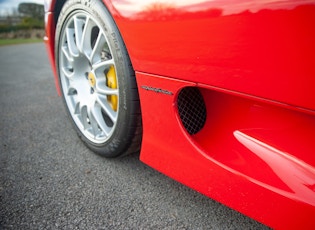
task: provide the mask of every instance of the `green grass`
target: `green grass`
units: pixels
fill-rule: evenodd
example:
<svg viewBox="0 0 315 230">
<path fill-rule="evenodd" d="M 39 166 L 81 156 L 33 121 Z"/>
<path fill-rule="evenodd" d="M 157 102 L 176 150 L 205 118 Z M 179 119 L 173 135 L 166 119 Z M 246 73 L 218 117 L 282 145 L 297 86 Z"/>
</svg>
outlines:
<svg viewBox="0 0 315 230">
<path fill-rule="evenodd" d="M 21 44 L 30 43 L 34 43 L 43 42 L 43 39 L 0 39 L 0 46 L 10 45 Z"/>
</svg>

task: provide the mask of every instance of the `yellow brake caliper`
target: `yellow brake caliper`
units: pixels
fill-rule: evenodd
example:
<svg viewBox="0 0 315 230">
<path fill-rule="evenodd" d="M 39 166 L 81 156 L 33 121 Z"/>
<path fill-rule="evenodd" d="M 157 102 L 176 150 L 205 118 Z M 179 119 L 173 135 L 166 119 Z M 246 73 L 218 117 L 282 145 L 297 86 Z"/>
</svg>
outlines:
<svg viewBox="0 0 315 230">
<path fill-rule="evenodd" d="M 107 85 L 108 87 L 113 89 L 117 89 L 117 80 L 114 66 L 111 66 L 109 70 L 106 75 L 107 79 Z M 107 97 L 107 101 L 109 102 L 111 106 L 114 111 L 117 111 L 118 103 L 118 99 L 116 95 L 108 95 Z"/>
</svg>

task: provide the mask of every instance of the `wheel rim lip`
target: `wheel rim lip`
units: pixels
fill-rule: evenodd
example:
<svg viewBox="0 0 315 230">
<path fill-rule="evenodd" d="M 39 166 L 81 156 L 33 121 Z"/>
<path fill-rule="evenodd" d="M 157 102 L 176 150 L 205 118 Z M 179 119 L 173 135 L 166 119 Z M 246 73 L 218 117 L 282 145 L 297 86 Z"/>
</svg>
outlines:
<svg viewBox="0 0 315 230">
<path fill-rule="evenodd" d="M 62 91 L 67 107 L 68 111 L 77 127 L 84 136 L 90 141 L 95 144 L 102 144 L 112 137 L 112 135 L 116 128 L 119 110 L 119 99 L 118 103 L 117 111 L 115 111 L 115 120 L 111 122 L 114 123 L 109 127 L 109 132 L 105 134 L 101 129 L 97 134 L 93 134 L 90 128 L 86 129 L 82 120 L 79 116 L 75 114 L 76 106 L 78 102 L 94 107 L 94 109 L 99 109 L 100 105 L 96 102 L 95 95 L 86 95 L 88 94 L 86 90 L 81 89 L 81 91 L 85 91 L 86 96 L 90 99 L 90 102 L 86 101 L 82 101 L 82 96 L 78 99 L 74 96 L 68 94 L 70 83 L 68 78 L 61 69 L 65 67 L 64 65 L 66 57 L 62 52 L 61 47 L 65 45 L 66 37 L 66 30 L 74 23 L 75 17 L 82 17 L 91 20 L 95 25 L 94 27 L 98 28 L 100 33 L 104 36 L 107 45 L 111 56 L 112 65 L 116 69 L 116 64 L 112 50 L 109 42 L 104 30 L 102 28 L 99 21 L 89 13 L 83 10 L 76 10 L 71 13 L 66 19 L 63 27 L 61 31 L 59 47 L 58 46 L 59 57 L 58 62 L 60 79 Z M 79 84 L 81 81 L 82 85 L 84 81 L 81 76 L 78 80 L 73 80 Z M 81 50 L 83 51 L 79 51 L 79 55 L 86 56 L 85 50 Z M 119 98 L 119 86 L 117 80 L 117 97 Z M 94 72 L 95 75 L 97 71 L 91 67 L 90 73 Z M 87 77 L 87 85 L 91 77 Z M 104 72 L 104 79 L 106 78 L 106 74 Z M 80 115 L 82 118 L 82 108 Z M 101 95 L 105 97 L 107 95 Z M 92 102 L 95 105 L 91 105 Z M 80 64 L 79 62 L 75 64 Z M 100 52 L 102 51 L 98 50 Z M 92 64 L 89 65 L 92 66 Z M 117 73 L 116 76 L 117 79 Z"/>
</svg>

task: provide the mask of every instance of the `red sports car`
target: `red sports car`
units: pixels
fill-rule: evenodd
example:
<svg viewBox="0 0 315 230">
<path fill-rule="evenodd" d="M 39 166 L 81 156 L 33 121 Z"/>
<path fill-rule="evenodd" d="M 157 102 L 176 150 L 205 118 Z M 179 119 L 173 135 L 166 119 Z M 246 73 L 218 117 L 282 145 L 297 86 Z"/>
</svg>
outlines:
<svg viewBox="0 0 315 230">
<path fill-rule="evenodd" d="M 70 118 L 78 135 L 87 146 L 95 152 L 106 157 L 115 157 L 140 151 L 140 159 L 150 166 L 200 192 L 267 225 L 277 229 L 315 229 L 315 0 L 307 0 L 118 0 L 45 0 L 46 20 L 46 43 L 55 78 L 58 93 L 62 96 Z"/>
</svg>

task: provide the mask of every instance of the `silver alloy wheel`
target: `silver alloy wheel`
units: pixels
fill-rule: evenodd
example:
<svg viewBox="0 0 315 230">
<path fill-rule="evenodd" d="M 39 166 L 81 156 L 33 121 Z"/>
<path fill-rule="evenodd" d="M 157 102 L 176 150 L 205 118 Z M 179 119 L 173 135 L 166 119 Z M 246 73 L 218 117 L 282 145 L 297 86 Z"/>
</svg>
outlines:
<svg viewBox="0 0 315 230">
<path fill-rule="evenodd" d="M 119 91 L 118 82 L 116 78 L 116 67 L 109 43 L 102 28 L 99 23 L 92 15 L 85 11 L 78 10 L 70 14 L 66 21 L 60 36 L 61 37 L 59 49 L 59 73 L 64 97 L 70 113 L 75 123 L 83 135 L 93 143 L 98 144 L 103 143 L 110 138 L 115 128 L 119 111 Z"/>
</svg>

